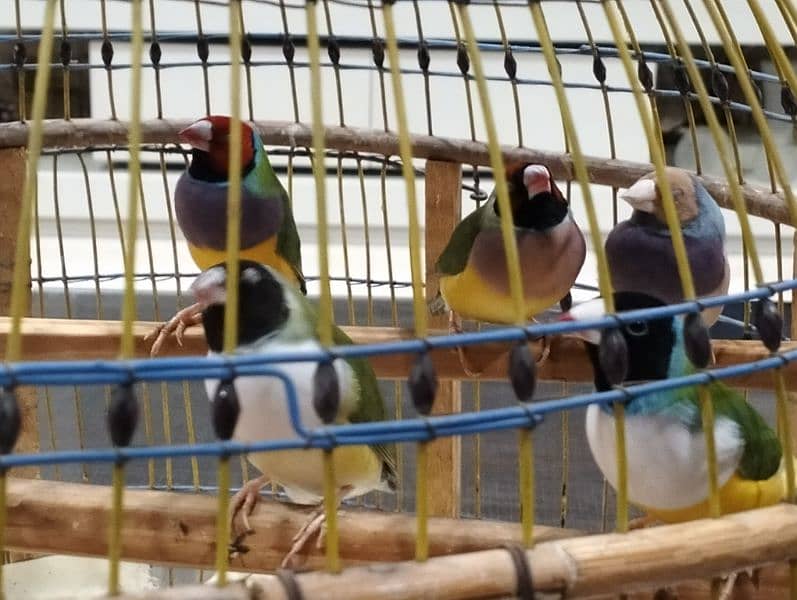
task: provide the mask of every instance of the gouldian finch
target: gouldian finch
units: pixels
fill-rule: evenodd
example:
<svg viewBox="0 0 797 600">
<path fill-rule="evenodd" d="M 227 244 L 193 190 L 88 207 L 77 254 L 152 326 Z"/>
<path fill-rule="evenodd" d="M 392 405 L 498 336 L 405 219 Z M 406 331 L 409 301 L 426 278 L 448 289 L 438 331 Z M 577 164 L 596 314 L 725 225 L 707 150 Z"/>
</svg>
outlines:
<svg viewBox="0 0 797 600">
<path fill-rule="evenodd" d="M 237 354 L 282 354 L 286 352 L 321 349 L 316 330 L 319 315 L 294 285 L 274 268 L 243 259 L 240 263 L 238 338 Z M 247 515 L 251 513 L 261 488 L 269 481 L 279 484 L 293 503 L 320 505 L 323 493 L 322 449 L 299 449 L 250 454 L 248 460 L 262 472 L 262 476 L 247 483 L 235 496 L 232 503 L 232 517 L 241 512 L 245 532 L 250 530 Z M 240 406 L 240 412 L 232 439 L 242 442 L 291 439 L 297 436 L 291 424 L 287 399 L 282 381 L 272 377 L 238 377 L 234 383 Z M 397 477 L 393 447 L 389 445 L 370 446 L 340 446 L 334 452 L 334 467 L 339 501 L 375 490 L 395 491 Z M 333 364 L 337 376 L 340 402 L 333 422 L 340 424 L 385 420 L 386 412 L 373 370 L 365 359 L 336 359 Z M 202 273 L 192 285 L 192 291 L 202 307 L 202 322 L 211 356 L 222 352 L 227 271 L 225 262 Z M 301 421 L 305 428 L 312 429 L 323 425 L 313 405 L 313 383 L 317 362 L 278 363 L 295 387 Z M 294 546 L 283 562 L 285 566 L 323 524 L 323 511 L 319 510 L 311 516 L 306 525 L 296 536 Z M 334 343 L 339 345 L 353 342 L 336 326 L 333 330 Z M 216 380 L 205 380 L 207 394 L 212 400 L 219 384 Z"/>
<path fill-rule="evenodd" d="M 709 516 L 709 488 L 706 446 L 697 386 L 636 396 L 625 404 L 625 426 L 629 501 L 644 509 L 650 517 L 666 522 L 680 522 Z M 740 394 L 718 381 L 708 385 L 715 416 L 714 431 L 721 510 L 730 513 L 775 504 L 786 496 L 786 480 L 781 445 L 775 433 L 756 410 Z M 686 375 L 696 371 L 685 351 L 682 317 L 678 316 L 628 324 L 621 329 L 628 351 L 628 370 L 625 381 L 662 380 Z M 586 434 L 593 457 L 609 483 L 617 488 L 615 422 L 611 406 L 591 404 L 586 412 Z M 594 381 L 598 392 L 612 389 L 597 357 L 602 331 L 590 330 L 575 334 L 585 340 L 594 372 Z M 617 312 L 660 306 L 662 302 L 650 296 L 634 292 L 619 292 L 614 295 Z M 601 298 L 576 305 L 562 319 L 581 320 L 605 316 Z"/>
<path fill-rule="evenodd" d="M 174 194 L 175 210 L 178 224 L 187 241 L 192 257 L 202 271 L 226 259 L 228 176 L 230 117 L 217 115 L 200 119 L 178 133 L 180 141 L 192 147 L 191 164 L 178 180 Z M 243 121 L 241 125 L 242 143 L 240 257 L 271 266 L 291 283 L 306 293 L 301 264 L 300 243 L 288 195 L 272 168 L 260 137 L 253 127 Z M 185 327 L 199 322 L 201 314 L 196 304 L 181 311 L 157 331 L 157 337 L 150 352 L 155 355 L 168 335 L 174 331 L 179 342 Z"/>
<path fill-rule="evenodd" d="M 682 302 L 684 298 L 671 239 L 664 213 L 661 194 L 654 173 L 648 173 L 620 195 L 634 210 L 630 219 L 619 223 L 610 233 L 605 243 L 605 247 L 613 284 L 615 291 L 645 292 L 669 304 Z M 716 202 L 698 180 L 682 169 L 667 167 L 666 172 L 683 235 L 697 297 L 723 295 L 729 290 L 730 270 L 725 249 L 725 227 L 722 213 Z M 723 306 L 703 310 L 703 319 L 708 327 L 718 320 Z"/>
<path fill-rule="evenodd" d="M 510 165 L 505 174 L 508 188 L 523 287 L 523 317 L 528 320 L 558 302 L 569 307 L 571 289 L 585 260 L 586 248 L 584 236 L 572 217 L 568 202 L 554 182 L 547 167 L 538 164 Z M 510 324 L 515 322 L 515 310 L 510 291 L 509 277 L 500 225 L 500 215 L 495 190 L 488 200 L 459 223 L 436 263 L 436 269 L 440 276 L 439 297 L 429 305 L 433 312 L 441 312 L 446 305 L 449 309 L 451 332 L 461 331 L 457 316 L 491 323 Z"/>
</svg>

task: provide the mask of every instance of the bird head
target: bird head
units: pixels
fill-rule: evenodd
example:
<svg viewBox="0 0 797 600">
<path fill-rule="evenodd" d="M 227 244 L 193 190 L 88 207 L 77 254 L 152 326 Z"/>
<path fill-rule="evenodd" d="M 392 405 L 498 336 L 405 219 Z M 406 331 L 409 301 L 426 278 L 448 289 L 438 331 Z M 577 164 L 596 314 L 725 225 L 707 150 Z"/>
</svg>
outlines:
<svg viewBox="0 0 797 600">
<path fill-rule="evenodd" d="M 628 368 L 625 381 L 664 379 L 670 375 L 674 349 L 684 346 L 675 326 L 675 317 L 667 317 L 651 320 L 634 322 L 621 326 L 620 330 L 627 347 Z M 595 386 L 600 391 L 611 389 L 610 385 L 599 360 L 599 349 L 605 330 L 589 329 L 569 334 L 584 340 L 593 369 Z M 597 319 L 606 316 L 603 299 L 597 298 L 574 306 L 559 318 L 564 321 L 583 321 Z M 614 294 L 616 312 L 663 306 L 662 302 L 648 295 L 634 292 L 618 292 Z M 682 357 L 683 351 L 677 354 Z"/>
<path fill-rule="evenodd" d="M 624 200 L 634 209 L 637 214 L 651 215 L 657 219 L 660 224 L 666 223 L 666 217 L 664 211 L 661 192 L 654 171 L 643 176 L 629 188 L 619 195 Z M 665 172 L 672 194 L 679 222 L 684 224 L 689 222 L 698 216 L 699 211 L 694 182 L 690 174 L 684 170 L 672 167 L 666 167 Z"/>
<path fill-rule="evenodd" d="M 286 292 L 286 284 L 274 270 L 262 264 L 242 259 L 239 264 L 238 309 L 238 345 L 244 345 L 253 343 L 280 330 L 285 326 L 290 314 Z M 224 315 L 227 298 L 227 263 L 220 263 L 201 273 L 190 287 L 196 299 L 203 307 L 203 324 L 208 345 L 215 353 L 222 350 L 224 335 Z"/>
<path fill-rule="evenodd" d="M 569 209 L 567 201 L 554 182 L 547 167 L 542 164 L 511 164 L 506 171 L 506 176 L 515 227 L 538 230 L 548 229 L 558 224 L 567 216 Z M 495 208 L 496 212 L 500 217 L 500 211 L 496 202 Z"/>
<path fill-rule="evenodd" d="M 196 178 L 209 181 L 224 181 L 228 178 L 230 127 L 231 121 L 230 117 L 221 115 L 213 115 L 198 120 L 179 132 L 178 137 L 181 142 L 190 145 L 192 149 L 192 164 L 189 170 Z M 246 173 L 253 167 L 255 155 L 255 136 L 254 131 L 250 125 L 242 120 L 241 125 L 242 154 L 241 158 L 242 172 Z"/>
</svg>

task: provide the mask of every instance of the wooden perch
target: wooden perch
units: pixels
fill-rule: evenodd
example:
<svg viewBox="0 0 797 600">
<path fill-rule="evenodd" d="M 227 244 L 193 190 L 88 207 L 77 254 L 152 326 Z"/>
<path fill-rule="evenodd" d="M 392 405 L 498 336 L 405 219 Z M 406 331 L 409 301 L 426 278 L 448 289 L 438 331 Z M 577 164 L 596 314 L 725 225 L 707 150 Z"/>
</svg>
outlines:
<svg viewBox="0 0 797 600">
<path fill-rule="evenodd" d="M 539 543 L 526 553 L 535 592 L 569 598 L 616 598 L 619 593 L 629 594 L 629 600 L 650 600 L 652 591 L 674 585 L 678 600 L 709 600 L 709 580 L 746 568 L 763 566 L 759 590 L 747 589 L 746 595 L 730 597 L 763 600 L 788 597 L 788 571 L 784 562 L 797 555 L 797 506 L 780 505 L 716 519 L 636 530 L 629 533 L 585 536 Z M 395 564 L 353 567 L 336 576 L 321 572 L 303 573 L 293 576 L 303 597 L 330 600 L 407 600 L 421 598 L 440 600 L 459 600 L 515 597 L 517 578 L 514 565 L 507 550 L 489 550 L 465 554 L 432 558 L 422 563 L 410 561 Z M 128 596 L 124 599 L 177 600 L 192 597 L 210 600 L 239 600 L 250 599 L 289 600 L 282 582 L 274 575 L 253 575 L 246 580 L 247 594 L 238 582 L 223 589 L 203 590 L 201 585 Z"/>
<path fill-rule="evenodd" d="M 23 323 L 23 360 L 114 359 L 118 357 L 121 329 L 121 322 L 115 321 L 26 318 Z M 577 382 L 592 382 L 592 372 L 582 342 L 574 338 L 559 336 L 552 338 L 550 356 L 539 369 L 539 379 Z M 506 380 L 509 344 L 491 343 L 467 347 L 468 359 L 472 366 L 482 371 L 480 380 Z M 713 345 L 718 367 L 759 360 L 769 355 L 759 340 L 714 340 Z M 387 327 L 342 327 L 356 343 L 377 343 L 414 339 L 413 330 Z M 378 377 L 386 379 L 406 379 L 415 358 L 414 354 L 387 355 L 370 358 Z M 182 348 L 171 338 L 162 349 L 162 356 L 193 355 L 204 355 L 207 351 L 201 326 L 187 329 Z M 467 379 L 454 349 L 432 351 L 438 375 L 442 379 Z M 732 385 L 749 388 L 773 389 L 773 381 L 771 372 L 765 371 L 727 380 Z M 136 356 L 143 358 L 149 356 L 150 341 L 144 341 L 144 337 L 154 329 L 155 323 L 139 322 L 134 327 Z M 789 389 L 797 389 L 797 364 L 791 363 L 783 369 Z M 0 316 L 0 353 L 4 348 L 10 325 L 10 319 Z M 797 342 L 784 342 L 780 348 L 787 350 L 797 347 Z M 540 343 L 531 342 L 534 353 L 539 356 Z M 446 331 L 431 331 L 429 335 L 445 335 Z"/>
<path fill-rule="evenodd" d="M 243 582 L 231 583 L 222 589 L 210 584 L 189 585 L 146 592 L 125 594 L 117 596 L 118 600 L 284 600 L 287 596 L 277 590 L 278 583 L 274 575 L 252 575 Z M 741 586 L 733 591 L 739 595 L 730 595 L 729 600 L 768 600 L 788 597 L 789 573 L 786 565 L 772 565 L 761 569 L 757 588 L 750 589 L 752 585 L 746 586 L 742 593 Z M 710 581 L 695 581 L 673 586 L 674 597 L 680 600 L 711 600 Z M 449 587 L 440 591 L 435 582 L 431 582 L 424 594 L 415 597 L 433 598 L 437 600 L 452 599 L 483 599 L 488 597 L 471 595 L 476 590 L 468 589 L 464 590 L 458 595 L 452 595 Z M 631 593 L 624 596 L 628 600 L 652 600 L 653 596 L 650 590 L 643 592 Z M 616 600 L 617 594 L 602 594 L 595 596 L 591 596 L 592 600 Z M 274 595 L 266 595 L 266 589 L 270 590 Z"/>
<path fill-rule="evenodd" d="M 107 529 L 110 517 L 111 487 L 37 480 L 8 479 L 8 512 L 5 536 L 6 549 L 101 557 L 107 554 Z M 148 490 L 130 490 L 125 492 L 122 534 L 122 559 L 159 564 L 212 568 L 215 560 L 215 523 L 217 502 L 215 496 Z M 415 518 L 410 515 L 351 509 L 341 510 L 339 520 L 341 557 L 347 566 L 373 562 L 409 560 L 415 554 Z M 313 507 L 298 507 L 280 501 L 263 500 L 255 509 L 250 522 L 255 531 L 243 541 L 248 548 L 231 561 L 231 569 L 262 572 L 276 569 L 292 545 L 292 538 L 304 523 Z M 519 524 L 482 520 L 459 520 L 433 518 L 429 520 L 430 555 L 435 556 L 499 547 L 502 543 L 520 540 Z M 576 534 L 571 530 L 539 526 L 534 529 L 538 540 L 555 539 Z M 306 564 L 307 568 L 323 568 L 325 556 L 310 543 Z"/>
<path fill-rule="evenodd" d="M 79 119 L 65 120 L 54 119 L 44 121 L 44 148 L 82 148 L 96 146 L 126 146 L 128 139 L 127 122 L 96 119 Z M 422 135 L 411 135 L 413 157 L 435 159 L 473 165 L 490 166 L 487 145 L 477 141 Z M 324 140 L 327 148 L 342 151 L 372 153 L 387 156 L 398 155 L 398 135 L 380 130 L 333 126 L 329 126 L 325 128 Z M 640 177 L 653 170 L 653 164 L 590 156 L 585 158 L 590 182 L 607 186 L 628 187 Z M 782 224 L 791 224 L 783 193 L 772 193 L 767 186 L 754 186 L 747 184 L 742 189 L 749 213 Z M 255 121 L 265 144 L 289 147 L 310 147 L 312 143 L 311 127 L 307 124 L 284 121 Z M 555 179 L 573 180 L 572 158 L 566 153 L 504 146 L 503 153 L 505 160 L 542 163 L 549 167 Z M 189 124 L 191 120 L 158 119 L 145 121 L 141 123 L 142 142 L 154 144 L 178 143 L 177 132 Z M 23 122 L 0 123 L 0 147 L 27 146 L 29 125 Z M 701 175 L 702 182 L 721 206 L 732 208 L 728 183 L 722 178 Z"/>
<path fill-rule="evenodd" d="M 629 533 L 585 536 L 540 543 L 526 553 L 535 591 L 556 594 L 569 598 L 580 598 L 656 589 L 681 582 L 708 579 L 744 568 L 787 561 L 797 555 L 797 505 L 780 505 L 764 509 L 708 520 L 636 530 Z M 317 572 L 298 574 L 296 578 L 304 598 L 322 597 L 328 600 L 406 600 L 423 597 L 444 600 L 512 597 L 516 589 L 516 572 L 507 550 L 487 550 L 466 554 L 433 558 L 423 563 L 405 562 L 389 566 L 367 566 L 351 568 L 338 575 Z M 262 596 L 271 600 L 288 600 L 282 584 L 273 577 L 256 577 Z M 693 593 L 703 587 L 691 585 Z M 779 594 L 767 597 L 786 597 Z"/>
</svg>

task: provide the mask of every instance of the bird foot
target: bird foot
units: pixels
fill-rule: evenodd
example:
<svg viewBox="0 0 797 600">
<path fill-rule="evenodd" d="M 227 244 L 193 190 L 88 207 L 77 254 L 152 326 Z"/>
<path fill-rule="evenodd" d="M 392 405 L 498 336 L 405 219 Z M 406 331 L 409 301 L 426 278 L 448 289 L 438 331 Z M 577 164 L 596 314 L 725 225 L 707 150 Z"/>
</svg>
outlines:
<svg viewBox="0 0 797 600">
<path fill-rule="evenodd" d="M 316 542 L 316 548 L 321 549 L 324 543 L 326 524 L 326 517 L 323 505 L 314 510 L 302 527 L 292 539 L 292 546 L 290 550 L 283 559 L 281 564 L 281 568 L 293 568 L 297 556 L 303 549 L 312 536 L 318 533 L 318 538 Z"/>
<path fill-rule="evenodd" d="M 260 499 L 260 490 L 265 486 L 268 481 L 267 476 L 261 475 L 260 477 L 248 481 L 241 488 L 232 498 L 230 504 L 230 510 L 231 530 L 237 538 L 248 535 L 254 531 L 251 526 L 249 521 L 249 517 L 253 512 L 255 506 Z"/>
<path fill-rule="evenodd" d="M 628 530 L 630 531 L 638 529 L 642 529 L 656 525 L 657 519 L 649 515 L 644 516 L 635 518 L 630 520 L 628 524 Z"/>
<path fill-rule="evenodd" d="M 291 540 L 293 544 L 290 550 L 281 563 L 281 568 L 293 568 L 295 560 L 304 547 L 314 534 L 318 533 L 318 537 L 315 545 L 318 550 L 323 548 L 326 535 L 326 515 L 323 501 L 322 504 L 312 511 L 304 524 Z M 336 511 L 342 499 L 352 490 L 351 486 L 343 486 L 336 494 Z"/>
<path fill-rule="evenodd" d="M 536 360 L 536 364 L 538 367 L 543 365 L 547 360 L 550 354 L 551 348 L 550 341 L 548 336 L 543 336 L 540 338 L 542 346 L 541 351 L 539 356 Z"/>
<path fill-rule="evenodd" d="M 542 336 L 541 338 L 537 338 L 541 341 L 542 346 L 539 357 L 536 360 L 536 366 L 540 367 L 546 362 L 549 356 L 551 351 L 551 347 L 550 340 L 548 336 Z M 532 318 L 533 323 L 541 323 L 537 319 Z"/>
<path fill-rule="evenodd" d="M 202 323 L 202 311 L 204 307 L 200 303 L 196 303 L 179 311 L 168 321 L 159 325 L 145 337 L 145 341 L 155 337 L 150 352 L 150 356 L 156 356 L 170 334 L 174 333 L 176 339 L 179 345 L 182 346 L 183 340 L 183 334 L 186 328 Z"/>
<path fill-rule="evenodd" d="M 461 347 L 457 347 L 456 349 L 461 366 L 466 375 L 470 377 L 477 377 L 481 375 L 481 371 L 473 369 L 467 356 L 465 349 Z M 448 328 L 449 334 L 460 334 L 463 332 L 461 320 L 457 314 L 452 309 L 449 312 L 449 326 Z"/>
</svg>

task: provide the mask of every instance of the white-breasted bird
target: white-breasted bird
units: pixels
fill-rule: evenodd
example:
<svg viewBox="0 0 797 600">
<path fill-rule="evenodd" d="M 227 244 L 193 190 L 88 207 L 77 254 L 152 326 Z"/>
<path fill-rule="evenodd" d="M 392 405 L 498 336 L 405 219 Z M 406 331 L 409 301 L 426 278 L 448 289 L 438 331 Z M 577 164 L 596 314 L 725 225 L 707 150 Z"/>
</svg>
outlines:
<svg viewBox="0 0 797 600">
<path fill-rule="evenodd" d="M 306 350 L 317 350 L 322 347 L 316 333 L 318 313 L 301 292 L 272 268 L 256 262 L 242 260 L 239 264 L 240 274 L 237 354 L 275 354 Z M 245 532 L 250 529 L 247 517 L 253 509 L 261 488 L 269 481 L 280 485 L 290 500 L 299 504 L 321 504 L 323 497 L 323 451 L 318 449 L 296 449 L 249 454 L 248 459 L 263 475 L 248 482 L 234 497 L 231 508 L 233 520 L 240 511 Z M 290 421 L 288 404 L 283 383 L 274 377 L 237 377 L 234 383 L 241 411 L 232 438 L 241 443 L 295 438 L 296 434 Z M 338 501 L 375 490 L 394 491 L 397 479 L 393 446 L 388 445 L 339 446 L 333 453 Z M 337 375 L 340 401 L 334 423 L 354 423 L 386 420 L 386 412 L 373 370 L 366 359 L 336 359 L 333 364 Z M 227 273 L 226 264 L 219 264 L 202 273 L 191 286 L 195 297 L 204 306 L 202 323 L 211 355 L 220 353 L 223 347 Z M 317 362 L 280 362 L 277 367 L 284 371 L 295 387 L 301 421 L 305 428 L 312 429 L 323 425 L 313 405 L 313 383 Z M 314 513 L 296 537 L 294 546 L 284 560 L 285 566 L 323 524 L 324 512 L 319 510 Z M 343 331 L 334 326 L 332 339 L 336 345 L 353 343 Z M 220 381 L 206 380 L 206 389 L 210 398 L 214 397 Z"/>
</svg>

